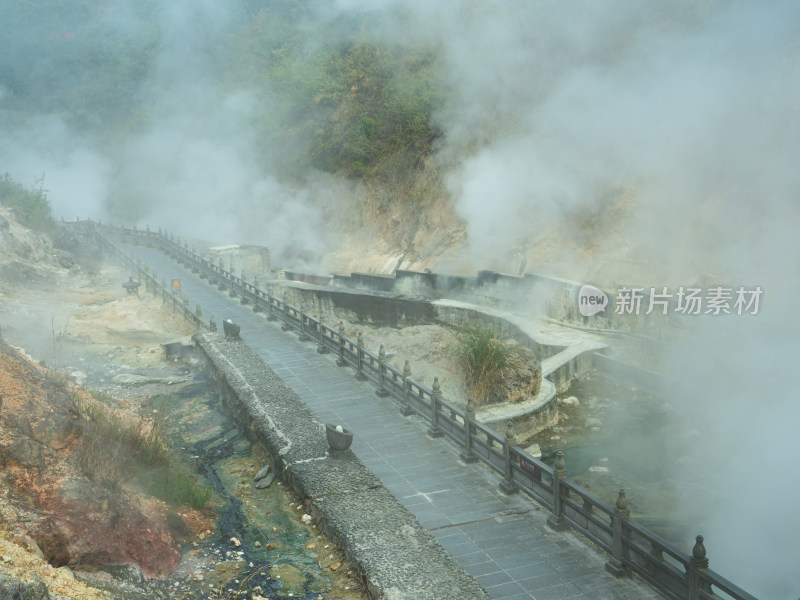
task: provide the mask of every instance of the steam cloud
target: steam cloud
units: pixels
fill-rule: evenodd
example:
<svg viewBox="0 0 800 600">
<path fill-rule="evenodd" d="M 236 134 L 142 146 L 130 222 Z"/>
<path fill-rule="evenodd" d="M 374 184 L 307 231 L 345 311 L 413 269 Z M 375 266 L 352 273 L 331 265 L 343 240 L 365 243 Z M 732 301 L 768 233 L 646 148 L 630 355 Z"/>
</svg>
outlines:
<svg viewBox="0 0 800 600">
<path fill-rule="evenodd" d="M 800 117 L 800 4 L 792 1 L 753 2 L 551 1 L 387 0 L 339 0 L 333 5 L 312 2 L 307 5 L 309 45 L 340 15 L 368 16 L 374 38 L 412 45 L 422 41 L 439 46 L 450 101 L 434 118 L 444 132 L 435 157 L 448 173 L 447 188 L 469 232 L 464 262 L 475 268 L 512 268 L 511 257 L 529 256 L 528 268 L 606 285 L 632 281 L 653 286 L 693 284 L 700 280 L 765 289 L 761 316 L 694 320 L 688 336 L 667 351 L 666 367 L 692 381 L 692 393 L 673 398 L 703 433 L 693 448 L 676 447 L 676 457 L 689 454 L 713 485 L 698 486 L 693 505 L 710 507 L 702 522 L 713 567 L 753 592 L 771 598 L 797 598 L 800 524 L 790 503 L 799 493 L 793 426 L 800 418 L 790 374 L 799 354 L 795 275 L 800 261 L 794 228 L 800 223 Z M 145 130 L 109 154 L 71 131 L 57 115 L 30 120 L 15 128 L 4 119 L 0 155 L 5 171 L 30 184 L 44 173 L 56 214 L 107 217 L 108 199 L 135 221 L 165 226 L 180 234 L 286 246 L 301 238 L 318 253 L 330 247 L 317 208 L 320 195 L 335 200 L 353 193 L 348 183 L 315 173 L 297 190 L 253 153 L 253 106 L 269 100 L 227 87 L 213 75 L 214 47 L 242 14 L 222 2 L 180 0 L 156 5 L 165 42 L 149 82 L 159 90 L 155 116 Z M 137 29 L 136 21 L 120 8 L 108 22 L 121 35 Z M 676 468 L 678 482 L 692 475 Z M 8 97 L 0 87 L 0 104 Z"/>
</svg>

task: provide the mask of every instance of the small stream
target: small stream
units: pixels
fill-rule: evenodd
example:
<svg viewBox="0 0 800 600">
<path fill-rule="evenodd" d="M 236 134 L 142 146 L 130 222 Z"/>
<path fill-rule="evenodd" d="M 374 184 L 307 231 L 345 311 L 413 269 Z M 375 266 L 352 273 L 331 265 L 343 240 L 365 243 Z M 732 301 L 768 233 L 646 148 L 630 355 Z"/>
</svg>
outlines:
<svg viewBox="0 0 800 600">
<path fill-rule="evenodd" d="M 180 542 L 180 562 L 174 572 L 163 579 L 140 580 L 124 567 L 108 567 L 109 572 L 136 586 L 139 593 L 130 597 L 180 599 L 217 597 L 244 600 L 255 598 L 312 600 L 332 592 L 341 600 L 359 600 L 365 597 L 355 576 L 344 566 L 339 570 L 338 564 L 346 564 L 340 552 L 311 525 L 301 522 L 304 512 L 277 479 L 266 489 L 255 489 L 254 474 L 271 460 L 258 445 L 253 443 L 244 435 L 228 409 L 218 398 L 196 359 L 190 358 L 185 361 L 165 363 L 159 368 L 128 369 L 123 366 L 114 368 L 84 361 L 81 365 L 87 372 L 89 385 L 117 398 L 123 398 L 146 413 L 156 411 L 162 420 L 164 436 L 189 471 L 195 473 L 200 483 L 211 490 L 211 496 L 203 509 L 173 508 L 168 516 L 175 539 Z M 199 532 L 186 526 L 179 511 L 185 511 L 205 523 Z M 113 378 L 122 372 L 133 383 L 121 384 Z"/>
<path fill-rule="evenodd" d="M 542 448 L 544 461 L 552 465 L 557 451 L 563 451 L 569 477 L 613 505 L 620 489 L 624 489 L 633 518 L 682 547 L 691 539 L 690 523 L 686 523 L 679 515 L 684 492 L 678 484 L 675 475 L 681 464 L 681 444 L 691 443 L 691 436 L 698 432 L 687 432 L 679 415 L 666 400 L 629 384 L 594 372 L 573 383 L 567 395 L 578 399 L 580 406 L 561 405 L 559 409 L 564 416 L 558 426 L 550 428 L 535 438 Z"/>
<path fill-rule="evenodd" d="M 304 512 L 291 505 L 289 496 L 277 480 L 267 489 L 255 489 L 253 477 L 258 470 L 270 461 L 260 448 L 245 437 L 227 409 L 214 395 L 204 374 L 193 370 L 191 381 L 168 395 L 153 398 L 152 402 L 162 407 L 169 425 L 167 432 L 170 443 L 194 469 L 203 483 L 214 490 L 209 503 L 216 513 L 216 526 L 200 539 L 181 547 L 182 560 L 178 572 L 161 586 L 165 594 L 172 598 L 195 598 L 197 592 L 222 591 L 232 597 L 249 598 L 251 593 L 266 598 L 316 598 L 336 585 L 332 571 L 324 572 L 318 550 L 325 551 L 329 544 L 310 527 L 299 521 Z"/>
</svg>

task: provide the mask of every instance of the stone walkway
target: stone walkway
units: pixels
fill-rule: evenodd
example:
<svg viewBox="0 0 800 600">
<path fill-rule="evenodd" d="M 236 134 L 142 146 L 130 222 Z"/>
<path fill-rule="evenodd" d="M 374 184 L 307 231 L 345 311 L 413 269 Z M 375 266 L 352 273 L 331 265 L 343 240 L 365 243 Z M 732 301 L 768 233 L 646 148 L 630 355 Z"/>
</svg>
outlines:
<svg viewBox="0 0 800 600">
<path fill-rule="evenodd" d="M 459 461 L 457 448 L 443 439 L 431 439 L 425 433 L 429 425 L 417 417 L 401 417 L 398 405 L 390 398 L 378 398 L 369 384 L 356 381 L 350 368 L 338 368 L 332 355 L 318 355 L 314 343 L 299 343 L 296 334 L 281 331 L 279 326 L 213 287 L 157 250 L 131 246 L 127 248 L 166 279 L 179 278 L 193 308 L 199 302 L 206 320 L 213 314 L 220 325 L 228 317 L 241 326 L 241 337 L 260 355 L 267 365 L 313 409 L 322 421 L 342 424 L 356 433 L 352 450 L 486 590 L 496 599 L 550 600 L 555 598 L 634 600 L 658 599 L 662 597 L 639 579 L 615 579 L 603 570 L 608 557 L 573 533 L 556 533 L 546 526 L 547 512 L 521 494 L 507 496 L 500 492 L 498 476 L 480 464 L 467 465 Z"/>
</svg>

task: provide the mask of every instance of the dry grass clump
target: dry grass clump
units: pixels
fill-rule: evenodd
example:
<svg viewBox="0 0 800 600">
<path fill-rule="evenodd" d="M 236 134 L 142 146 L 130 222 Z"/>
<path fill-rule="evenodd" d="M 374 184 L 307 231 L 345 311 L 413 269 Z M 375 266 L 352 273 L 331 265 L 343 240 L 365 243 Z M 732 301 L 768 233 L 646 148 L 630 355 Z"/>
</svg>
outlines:
<svg viewBox="0 0 800 600">
<path fill-rule="evenodd" d="M 511 359 L 511 349 L 504 342 L 499 331 L 492 327 L 484 324 L 480 321 L 475 321 L 459 328 L 458 333 L 460 341 L 458 352 L 460 361 L 464 369 L 469 393 L 478 406 L 488 403 L 499 401 L 502 397 L 502 386 L 504 370 L 509 366 Z"/>
</svg>

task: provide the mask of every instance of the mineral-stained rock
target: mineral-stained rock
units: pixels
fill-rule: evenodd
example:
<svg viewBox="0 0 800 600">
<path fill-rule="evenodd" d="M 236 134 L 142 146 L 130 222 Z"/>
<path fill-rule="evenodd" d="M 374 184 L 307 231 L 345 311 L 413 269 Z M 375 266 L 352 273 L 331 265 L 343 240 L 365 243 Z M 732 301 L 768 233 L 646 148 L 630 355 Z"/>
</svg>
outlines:
<svg viewBox="0 0 800 600">
<path fill-rule="evenodd" d="M 19 600 L 31 598 L 37 600 L 50 598 L 47 586 L 35 575 L 31 575 L 30 579 L 26 580 L 10 577 L 0 574 L 0 598 L 15 600 Z"/>
<path fill-rule="evenodd" d="M 269 487 L 275 478 L 275 473 L 270 473 L 265 476 L 265 477 L 258 480 L 254 487 L 258 489 L 263 489 Z"/>
<path fill-rule="evenodd" d="M 7 414 L 3 416 L 3 423 L 10 430 L 16 430 L 24 436 L 29 437 L 33 436 L 31 425 L 29 420 L 26 416 L 22 416 L 14 414 Z"/>
<path fill-rule="evenodd" d="M 43 451 L 42 446 L 29 438 L 22 436 L 18 436 L 14 440 L 3 452 L 4 458 L 4 462 L 14 462 L 22 466 L 40 469 L 43 463 Z"/>
<path fill-rule="evenodd" d="M 67 412 L 53 412 L 40 419 L 33 428 L 33 438 L 37 441 L 52 449 L 56 450 L 65 448 L 74 437 L 76 433 L 75 421 Z"/>
<path fill-rule="evenodd" d="M 264 478 L 269 474 L 271 470 L 271 465 L 267 464 L 258 471 L 254 477 L 254 481 L 256 481 L 260 480 Z"/>
</svg>

